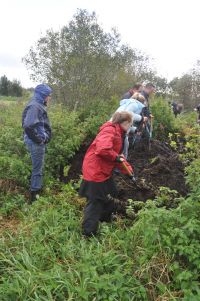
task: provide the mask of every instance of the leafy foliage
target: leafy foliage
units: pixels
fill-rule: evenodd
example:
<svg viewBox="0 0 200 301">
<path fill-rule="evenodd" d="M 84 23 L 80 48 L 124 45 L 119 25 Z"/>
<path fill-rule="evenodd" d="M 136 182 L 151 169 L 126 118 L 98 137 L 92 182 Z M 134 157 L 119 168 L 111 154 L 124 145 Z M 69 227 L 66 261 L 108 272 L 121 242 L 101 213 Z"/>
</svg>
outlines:
<svg viewBox="0 0 200 301">
<path fill-rule="evenodd" d="M 69 183 L 65 185 L 57 181 L 61 167 L 70 164 L 70 160 L 85 138 L 94 135 L 100 124 L 110 117 L 110 113 L 115 105 L 116 99 L 111 102 L 100 102 L 99 106 L 94 104 L 78 112 L 70 112 L 63 106 L 49 106 L 49 114 L 53 130 L 53 138 L 49 145 L 46 160 L 46 175 L 48 179 L 48 184 L 43 196 L 31 206 L 27 205 L 25 201 L 25 194 L 20 192 L 18 188 L 26 188 L 29 172 L 30 160 L 22 140 L 21 115 L 24 103 L 5 107 L 4 111 L 0 116 L 0 183 L 1 187 L 0 198 L 0 276 L 0 288 L 1 300 L 47 300 L 92 300 L 131 301 L 179 300 L 186 301 L 199 300 L 200 296 L 199 277 L 200 270 L 199 247 L 200 228 L 199 153 L 198 149 L 199 143 L 198 129 L 187 130 L 186 151 L 195 154 L 190 156 L 186 170 L 186 179 L 190 188 L 190 195 L 185 198 L 177 198 L 177 191 L 171 191 L 165 187 L 160 187 L 155 200 L 149 200 L 145 203 L 130 200 L 126 211 L 130 214 L 129 218 L 116 217 L 116 221 L 111 224 L 101 223 L 99 231 L 100 236 L 88 239 L 82 238 L 81 227 L 82 211 L 86 201 L 77 195 L 76 186 Z M 159 122 L 166 122 L 162 116 L 163 108 L 168 109 L 159 99 L 157 104 L 152 103 L 152 111 L 155 117 L 155 134 L 159 136 Z M 168 127 L 174 134 L 173 117 L 169 116 L 169 125 L 161 138 L 166 136 Z"/>
<path fill-rule="evenodd" d="M 157 139 L 163 141 L 167 139 L 169 131 L 170 132 L 174 132 L 175 128 L 174 123 L 174 119 L 175 119 L 171 111 L 171 109 L 167 102 L 165 101 L 161 98 L 156 98 L 152 101 L 151 106 L 151 110 L 154 117 L 152 118 L 153 124 L 153 137 Z"/>
<path fill-rule="evenodd" d="M 46 36 L 39 40 L 35 48 L 32 47 L 27 55 L 23 60 L 27 67 L 31 70 L 32 78 L 38 81 L 47 82 L 54 88 L 54 96 L 58 102 L 62 102 L 68 105 L 72 109 L 76 109 L 85 105 L 96 99 L 109 99 L 117 93 L 119 98 L 127 87 L 118 83 L 120 81 L 124 82 L 124 78 L 129 80 L 126 84 L 130 81 L 132 86 L 134 80 L 144 77 L 144 70 L 147 74 L 148 66 L 148 59 L 142 53 L 120 44 L 120 36 L 114 29 L 109 33 L 105 33 L 97 22 L 95 13 L 90 14 L 85 10 L 79 9 L 69 24 L 63 27 L 60 32 L 47 31 Z"/>
<path fill-rule="evenodd" d="M 12 81 L 8 80 L 8 78 L 4 75 L 5 76 L 1 76 L 0 81 L 0 95 L 5 96 L 14 96 L 21 97 L 23 93 L 23 89 L 20 83 L 16 80 Z"/>
</svg>

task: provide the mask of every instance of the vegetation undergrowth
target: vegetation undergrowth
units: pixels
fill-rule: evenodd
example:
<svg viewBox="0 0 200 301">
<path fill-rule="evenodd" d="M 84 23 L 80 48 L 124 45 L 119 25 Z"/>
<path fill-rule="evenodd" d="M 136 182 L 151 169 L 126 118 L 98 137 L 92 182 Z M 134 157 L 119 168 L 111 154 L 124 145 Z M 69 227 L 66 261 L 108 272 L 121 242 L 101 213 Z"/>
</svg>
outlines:
<svg viewBox="0 0 200 301">
<path fill-rule="evenodd" d="M 48 148 L 45 180 L 46 188 L 42 196 L 31 206 L 27 205 L 25 193 L 30 172 L 30 161 L 23 143 L 20 122 L 22 104 L 7 108 L 0 116 L 1 125 L 0 130 L 0 158 L 3 168 L 0 167 L 0 183 L 1 187 L 0 200 L 0 293 L 2 301 L 30 300 L 59 301 L 67 300 L 108 301 L 162 301 L 174 300 L 193 301 L 200 300 L 200 289 L 199 285 L 200 275 L 199 243 L 200 231 L 200 174 L 199 170 L 198 131 L 193 134 L 198 136 L 192 142 L 186 152 L 189 156 L 186 172 L 186 180 L 190 188 L 190 194 L 185 198 L 177 198 L 176 193 L 165 188 L 160 188 L 160 194 L 153 200 L 148 200 L 143 206 L 136 200 L 129 204 L 129 213 L 135 213 L 133 218 L 117 216 L 117 220 L 110 224 L 101 223 L 98 236 L 87 239 L 82 236 L 81 231 L 82 211 L 86 201 L 77 195 L 78 184 L 62 184 L 59 180 L 60 172 L 63 167 L 63 173 L 74 154 L 88 134 L 92 136 L 102 122 L 109 118 L 112 108 L 105 105 L 106 109 L 102 113 L 102 117 L 95 118 L 96 111 L 91 115 L 87 112 L 67 112 L 62 106 L 51 109 L 50 114 L 53 123 L 54 137 Z M 162 115 L 162 108 L 155 113 L 157 124 L 165 122 L 158 117 Z M 174 135 L 178 129 L 173 125 L 171 131 Z M 159 127 L 155 125 L 155 130 L 154 134 L 159 133 Z M 168 134 L 162 131 L 162 137 Z M 185 154 L 184 160 L 188 159 Z M 94 126 L 92 131 L 90 125 Z"/>
</svg>

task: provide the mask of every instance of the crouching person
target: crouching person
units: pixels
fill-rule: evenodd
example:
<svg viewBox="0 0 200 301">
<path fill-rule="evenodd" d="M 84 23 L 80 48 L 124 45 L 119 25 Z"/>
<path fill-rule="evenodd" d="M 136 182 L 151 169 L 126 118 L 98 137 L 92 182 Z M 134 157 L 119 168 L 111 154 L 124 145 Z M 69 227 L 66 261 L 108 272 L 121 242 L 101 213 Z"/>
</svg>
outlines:
<svg viewBox="0 0 200 301">
<path fill-rule="evenodd" d="M 87 198 L 87 203 L 84 211 L 84 215 L 82 224 L 83 234 L 86 236 L 91 236 L 97 233 L 99 222 L 110 222 L 114 208 L 114 200 L 108 196 L 116 197 L 117 191 L 112 175 L 113 169 L 118 168 L 123 173 L 129 175 L 134 172 L 132 168 L 121 153 L 123 148 L 124 136 L 131 126 L 133 122 L 133 116 L 130 112 L 121 111 L 114 114 L 111 120 L 103 124 L 100 128 L 99 132 L 94 140 L 89 147 L 85 155 L 82 168 L 83 176 L 79 192 L 80 196 Z M 123 167 L 125 163 L 126 168 Z"/>
</svg>

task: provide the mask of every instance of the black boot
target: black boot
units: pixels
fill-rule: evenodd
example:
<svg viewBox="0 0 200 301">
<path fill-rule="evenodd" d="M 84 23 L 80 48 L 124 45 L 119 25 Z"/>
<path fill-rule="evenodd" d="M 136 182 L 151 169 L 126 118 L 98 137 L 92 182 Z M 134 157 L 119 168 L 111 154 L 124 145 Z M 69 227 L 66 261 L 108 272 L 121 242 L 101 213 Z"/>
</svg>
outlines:
<svg viewBox="0 0 200 301">
<path fill-rule="evenodd" d="M 39 191 L 31 191 L 30 194 L 30 198 L 28 203 L 31 204 L 38 199 L 39 199 Z"/>
</svg>

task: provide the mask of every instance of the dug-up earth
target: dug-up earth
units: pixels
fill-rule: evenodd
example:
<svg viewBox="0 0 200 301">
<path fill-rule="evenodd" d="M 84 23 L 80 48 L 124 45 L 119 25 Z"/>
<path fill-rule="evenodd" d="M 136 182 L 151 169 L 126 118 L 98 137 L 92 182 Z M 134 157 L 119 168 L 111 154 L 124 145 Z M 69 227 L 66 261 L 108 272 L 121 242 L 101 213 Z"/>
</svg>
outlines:
<svg viewBox="0 0 200 301">
<path fill-rule="evenodd" d="M 129 151 L 128 162 L 134 167 L 136 182 L 134 182 L 124 175 L 120 174 L 114 174 L 114 179 L 118 189 L 118 198 L 122 203 L 130 199 L 138 201 L 145 201 L 149 199 L 154 199 L 158 193 L 159 187 L 163 186 L 178 192 L 178 196 L 186 196 L 188 193 L 188 188 L 186 185 L 184 177 L 184 168 L 183 163 L 179 160 L 178 155 L 167 143 L 156 140 L 152 140 L 149 148 L 145 147 L 141 147 L 136 149 L 130 148 Z M 84 143 L 72 160 L 66 181 L 75 180 L 80 179 L 82 162 L 85 153 L 90 143 Z"/>
</svg>

